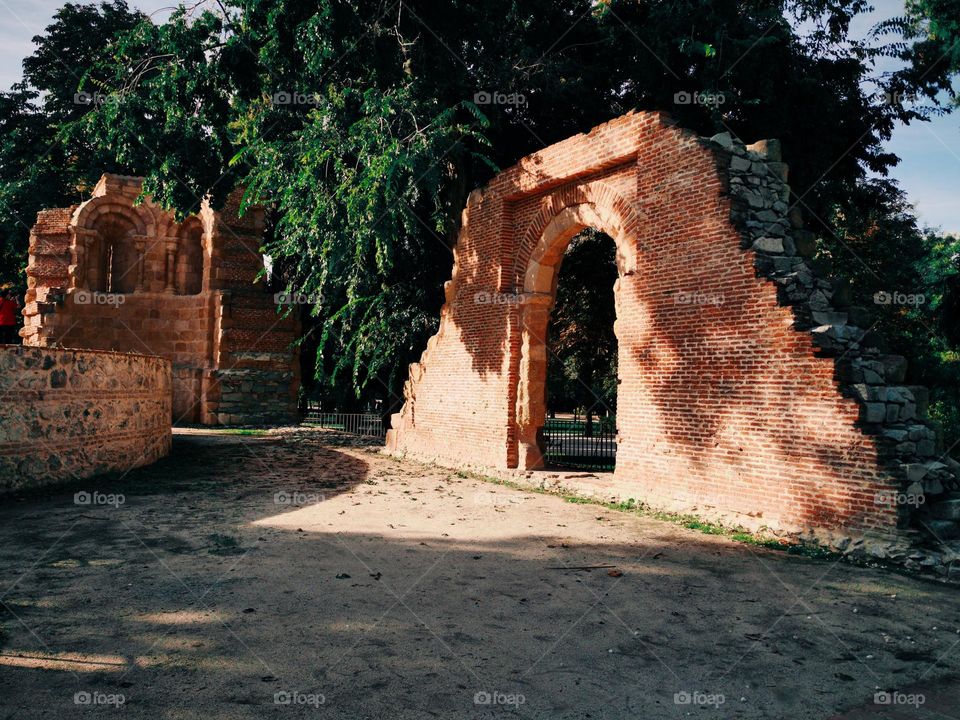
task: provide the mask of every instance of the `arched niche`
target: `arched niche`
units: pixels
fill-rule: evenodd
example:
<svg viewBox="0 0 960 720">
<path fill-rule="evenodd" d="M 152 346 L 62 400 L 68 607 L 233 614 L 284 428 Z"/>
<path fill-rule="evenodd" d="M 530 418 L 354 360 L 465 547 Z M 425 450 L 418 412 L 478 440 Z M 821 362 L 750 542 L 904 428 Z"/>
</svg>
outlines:
<svg viewBox="0 0 960 720">
<path fill-rule="evenodd" d="M 200 220 L 196 217 L 191 217 L 183 223 L 178 233 L 177 250 L 177 257 L 175 269 L 175 293 L 179 295 L 195 295 L 200 293 L 203 289 L 205 254 L 204 249 L 204 229 Z"/>
<path fill-rule="evenodd" d="M 73 219 L 75 236 L 74 253 L 79 276 L 77 285 L 95 292 L 130 293 L 137 291 L 141 287 L 143 267 L 142 258 L 143 254 L 137 240 L 147 235 L 148 227 L 136 210 L 105 197 L 94 199 L 80 207 Z"/>
</svg>

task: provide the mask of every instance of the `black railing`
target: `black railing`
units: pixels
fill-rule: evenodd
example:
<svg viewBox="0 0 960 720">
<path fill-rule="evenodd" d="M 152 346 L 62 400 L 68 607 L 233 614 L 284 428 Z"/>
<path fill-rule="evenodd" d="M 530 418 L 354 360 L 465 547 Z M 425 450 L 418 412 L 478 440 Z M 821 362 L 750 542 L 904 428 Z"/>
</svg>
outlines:
<svg viewBox="0 0 960 720">
<path fill-rule="evenodd" d="M 344 432 L 357 435 L 383 439 L 386 434 L 381 416 L 375 413 L 354 413 L 324 412 L 318 408 L 308 407 L 304 419 L 307 423 L 318 424 L 323 428 L 338 430 Z"/>
<path fill-rule="evenodd" d="M 566 467 L 599 470 L 613 470 L 616 462 L 617 434 L 615 419 L 610 417 L 593 420 L 588 427 L 586 420 L 548 418 L 543 430 L 546 447 L 545 458 L 548 465 Z"/>
</svg>

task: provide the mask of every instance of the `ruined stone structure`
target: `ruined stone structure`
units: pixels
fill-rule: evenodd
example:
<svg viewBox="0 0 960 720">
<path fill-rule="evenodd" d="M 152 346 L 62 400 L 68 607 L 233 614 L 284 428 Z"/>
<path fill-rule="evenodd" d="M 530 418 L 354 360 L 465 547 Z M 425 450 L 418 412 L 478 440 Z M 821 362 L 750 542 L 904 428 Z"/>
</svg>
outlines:
<svg viewBox="0 0 960 720">
<path fill-rule="evenodd" d="M 410 371 L 402 411 L 394 416 L 387 446 L 393 451 L 452 465 L 522 471 L 542 467 L 547 352 L 545 335 L 562 256 L 571 238 L 589 226 L 604 232 L 616 242 L 619 277 L 615 289 L 619 349 L 618 448 L 615 474 L 601 486 L 603 496 L 635 499 L 666 510 L 692 512 L 750 528 L 808 534 L 842 547 L 868 534 L 902 538 L 908 526 L 936 537 L 951 537 L 960 513 L 955 462 L 939 455 L 934 428 L 924 419 L 926 390 L 904 386 L 905 360 L 874 349 L 864 309 L 848 307 L 836 283 L 818 277 L 808 259 L 814 240 L 790 206 L 787 172 L 774 141 L 748 147 L 724 134 L 707 141 L 677 128 L 660 114 L 632 113 L 530 155 L 469 196 L 439 329 Z M 906 495 L 923 496 L 922 504 L 902 501 Z"/>
<path fill-rule="evenodd" d="M 32 231 L 22 334 L 25 345 L 117 350 L 153 354 L 169 359 L 173 366 L 173 417 L 175 423 L 230 424 L 284 423 L 294 420 L 297 379 L 293 319 L 280 317 L 262 283 L 254 282 L 264 265 L 259 250 L 263 228 L 263 211 L 254 209 L 238 216 L 239 191 L 234 193 L 220 213 L 204 205 L 200 213 L 181 222 L 148 199 L 136 204 L 142 185 L 140 178 L 104 174 L 89 201 L 74 207 L 42 211 Z"/>
<path fill-rule="evenodd" d="M 171 363 L 155 356 L 96 351 L 66 350 L 5 345 L 0 347 L 0 462 L 0 493 L 61 482 L 69 482 L 111 471 L 125 471 L 154 462 L 169 453 L 171 444 Z"/>
</svg>

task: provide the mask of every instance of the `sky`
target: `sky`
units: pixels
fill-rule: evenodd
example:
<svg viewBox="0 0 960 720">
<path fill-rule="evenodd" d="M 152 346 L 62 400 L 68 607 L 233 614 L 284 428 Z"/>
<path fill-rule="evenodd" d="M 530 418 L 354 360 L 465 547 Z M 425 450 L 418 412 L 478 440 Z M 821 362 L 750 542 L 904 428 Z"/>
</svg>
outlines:
<svg viewBox="0 0 960 720">
<path fill-rule="evenodd" d="M 960 234 L 960 111 L 954 114 L 934 119 L 930 122 L 898 127 L 886 148 L 900 157 L 902 162 L 891 172 L 914 205 L 922 224 Z M 21 77 L 20 61 L 33 51 L 32 37 L 42 32 L 64 0 L 0 0 L 0 89 L 8 88 Z M 903 14 L 903 0 L 874 0 L 875 11 L 872 15 L 859 17 L 854 27 L 854 33 L 865 34 L 875 21 Z M 169 0 L 131 0 L 130 5 L 138 8 L 160 21 L 168 16 L 174 3 Z"/>
</svg>

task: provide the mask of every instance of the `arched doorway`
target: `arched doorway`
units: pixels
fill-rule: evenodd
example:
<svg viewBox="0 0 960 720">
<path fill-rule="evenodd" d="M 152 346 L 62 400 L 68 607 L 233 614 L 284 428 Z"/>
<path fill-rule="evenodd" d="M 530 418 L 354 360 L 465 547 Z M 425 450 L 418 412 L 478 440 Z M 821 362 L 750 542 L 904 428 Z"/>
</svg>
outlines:
<svg viewBox="0 0 960 720">
<path fill-rule="evenodd" d="M 200 293 L 203 288 L 205 257 L 203 242 L 204 230 L 201 222 L 197 217 L 192 217 L 185 222 L 181 229 L 178 242 L 179 246 L 176 256 L 175 279 L 175 293 L 181 295 L 195 295 Z"/>
<path fill-rule="evenodd" d="M 831 286 L 806 262 L 810 238 L 787 212 L 786 169 L 770 143 L 745 146 L 726 135 L 702 139 L 657 114 L 633 113 L 533 153 L 470 194 L 464 210 L 438 329 L 410 369 L 401 410 L 393 415 L 386 445 L 393 451 L 457 467 L 494 468 L 545 488 L 555 481 L 526 472 L 544 465 L 541 431 L 547 410 L 544 389 L 548 369 L 545 339 L 560 261 L 570 240 L 588 226 L 608 234 L 617 246 L 614 331 L 618 342 L 617 454 L 615 475 L 590 485 L 589 495 L 639 499 L 653 507 L 680 512 L 699 511 L 743 525 L 804 531 L 811 528 L 894 528 L 897 513 L 872 501 L 876 493 L 898 487 L 904 468 L 880 455 L 876 439 L 888 420 L 894 430 L 909 426 L 918 410 L 883 407 L 862 390 L 868 370 L 878 383 L 902 383 L 902 359 L 891 357 L 889 371 L 874 349 L 860 347 L 865 329 L 847 324 L 831 302 Z M 823 312 L 838 320 L 835 325 L 810 327 Z"/>
<path fill-rule="evenodd" d="M 607 472 L 613 470 L 616 462 L 617 432 L 616 428 L 618 343 L 614 331 L 616 317 L 613 289 L 618 278 L 614 241 L 602 232 L 588 228 L 571 239 L 560 262 L 546 339 L 547 357 L 547 376 L 545 386 L 547 415 L 542 432 L 546 465 L 552 468 Z"/>
<path fill-rule="evenodd" d="M 120 293 L 126 294 L 136 291 L 140 275 L 140 256 L 131 238 L 138 230 L 126 217 L 110 214 L 99 218 L 94 226 L 87 252 L 88 261 L 86 282 L 89 289 L 95 292 Z"/>
<path fill-rule="evenodd" d="M 548 459 L 572 466 L 587 464 L 600 468 L 613 465 L 617 442 L 615 429 L 604 434 L 602 426 L 591 424 L 601 436 L 592 440 L 565 439 L 559 423 L 547 423 L 547 381 L 551 355 L 548 342 L 551 313 L 556 301 L 561 263 L 571 242 L 585 230 L 592 229 L 610 238 L 616 246 L 616 281 L 613 288 L 615 314 L 619 317 L 621 278 L 635 269 L 635 242 L 628 241 L 621 222 L 612 209 L 599 209 L 593 202 L 583 202 L 567 206 L 546 223 L 527 262 L 522 284 L 519 325 L 521 333 L 516 412 L 519 467 L 529 469 L 545 467 Z M 584 418 L 581 434 L 588 435 Z M 614 321 L 613 331 L 618 340 L 617 325 Z M 591 454 L 597 462 L 586 462 Z"/>
</svg>

